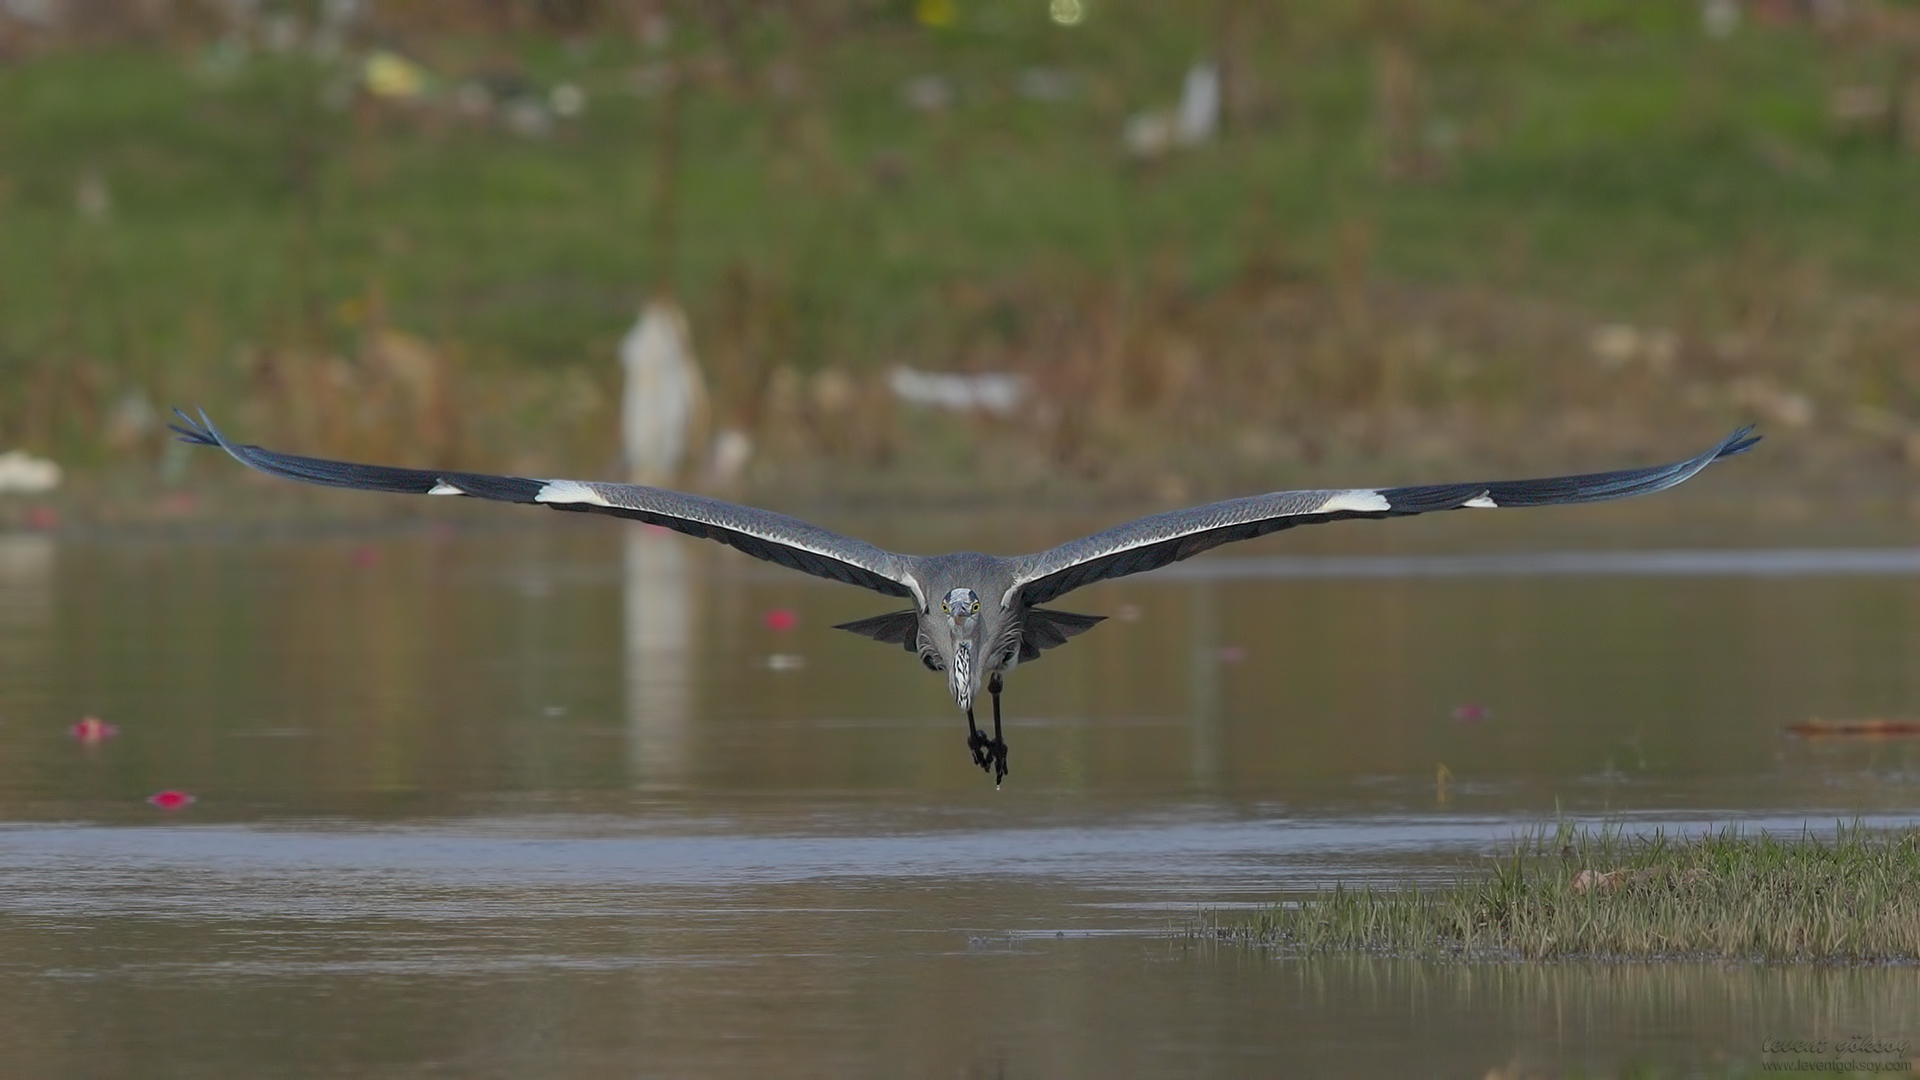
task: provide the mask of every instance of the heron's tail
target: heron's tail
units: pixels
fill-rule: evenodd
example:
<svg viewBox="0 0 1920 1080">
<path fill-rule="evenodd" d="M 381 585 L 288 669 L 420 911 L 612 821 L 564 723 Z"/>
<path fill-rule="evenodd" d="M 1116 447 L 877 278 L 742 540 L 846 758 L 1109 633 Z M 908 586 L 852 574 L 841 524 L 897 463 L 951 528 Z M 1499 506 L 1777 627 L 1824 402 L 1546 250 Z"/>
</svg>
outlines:
<svg viewBox="0 0 1920 1080">
<path fill-rule="evenodd" d="M 834 628 L 850 631 L 886 644 L 898 644 L 911 653 L 917 649 L 918 615 L 913 609 L 876 616 L 836 625 Z"/>
</svg>

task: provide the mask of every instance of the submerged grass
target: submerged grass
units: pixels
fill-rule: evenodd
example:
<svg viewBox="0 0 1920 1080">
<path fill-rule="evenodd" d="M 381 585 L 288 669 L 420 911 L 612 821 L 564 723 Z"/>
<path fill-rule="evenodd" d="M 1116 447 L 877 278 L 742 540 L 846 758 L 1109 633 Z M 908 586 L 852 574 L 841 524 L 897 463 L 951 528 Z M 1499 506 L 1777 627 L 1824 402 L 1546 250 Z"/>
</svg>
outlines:
<svg viewBox="0 0 1920 1080">
<path fill-rule="evenodd" d="M 1447 887 L 1337 888 L 1303 900 L 1283 902 L 1244 920 L 1209 927 L 1215 935 L 1296 953 L 1356 952 L 1455 959 L 1709 959 L 1845 963 L 1920 962 L 1920 831 L 1881 832 L 1854 824 L 1825 837 L 1809 832 L 1787 838 L 1732 829 L 1692 839 L 1660 833 L 1637 837 L 1616 829 L 1539 831 L 1520 840 L 1489 874 L 1464 875 Z"/>
</svg>

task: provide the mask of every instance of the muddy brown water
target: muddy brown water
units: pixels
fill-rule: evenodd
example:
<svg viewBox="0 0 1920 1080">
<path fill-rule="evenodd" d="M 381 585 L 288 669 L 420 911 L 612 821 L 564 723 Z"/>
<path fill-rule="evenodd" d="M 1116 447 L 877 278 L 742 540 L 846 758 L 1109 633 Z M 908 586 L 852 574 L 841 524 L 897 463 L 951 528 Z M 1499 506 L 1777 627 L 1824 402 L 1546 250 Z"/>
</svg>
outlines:
<svg viewBox="0 0 1920 1080">
<path fill-rule="evenodd" d="M 1684 505 L 1461 521 L 1346 525 L 1229 548 L 1166 573 L 1085 589 L 1058 606 L 1115 617 L 1008 680 L 1012 775 L 999 791 L 971 764 L 945 687 L 905 653 L 828 629 L 893 601 L 782 572 L 692 540 L 603 522 L 451 515 L 444 525 L 0 538 L 0 1073 L 10 1076 L 1461 1075 L 1758 1070 L 1769 1040 L 1920 1039 L 1920 976 L 1913 968 L 1691 963 L 1434 964 L 1379 957 L 1288 958 L 1188 937 L 1195 920 L 1330 885 L 1451 879 L 1540 822 L 1617 823 L 1634 830 L 1829 829 L 1839 819 L 1908 826 L 1920 794 L 1920 742 L 1794 739 L 1781 728 L 1801 720 L 1920 715 L 1920 572 L 1909 518 L 1690 513 Z M 1035 548 L 1101 522 L 1039 517 L 999 528 L 879 515 L 840 523 L 909 550 L 970 529 L 989 550 Z M 114 738 L 84 745 L 67 729 L 88 714 L 118 726 Z M 168 788 L 197 800 L 170 813 L 145 801 Z"/>
</svg>

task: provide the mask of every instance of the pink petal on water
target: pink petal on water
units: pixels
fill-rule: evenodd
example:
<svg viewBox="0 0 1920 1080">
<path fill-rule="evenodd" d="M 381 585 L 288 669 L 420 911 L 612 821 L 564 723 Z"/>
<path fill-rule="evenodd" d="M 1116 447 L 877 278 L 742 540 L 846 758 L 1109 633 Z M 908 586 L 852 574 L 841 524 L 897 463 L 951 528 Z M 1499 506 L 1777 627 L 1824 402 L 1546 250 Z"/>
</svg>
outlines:
<svg viewBox="0 0 1920 1080">
<path fill-rule="evenodd" d="M 1474 723 L 1487 719 L 1491 713 L 1490 708 L 1484 704 L 1468 702 L 1456 705 L 1451 712 L 1452 718 L 1457 721 L 1467 723 Z"/>
<path fill-rule="evenodd" d="M 72 737 L 84 743 L 97 743 L 118 736 L 118 727 L 96 717 L 88 716 L 73 724 L 69 730 Z"/>
<path fill-rule="evenodd" d="M 1246 659 L 1246 650 L 1239 646 L 1224 646 L 1219 649 L 1217 654 L 1220 662 L 1231 664 L 1240 663 Z"/>
<path fill-rule="evenodd" d="M 369 567 L 376 565 L 379 561 L 379 554 L 378 549 L 370 545 L 360 545 L 353 549 L 350 557 L 354 566 Z"/>
<path fill-rule="evenodd" d="M 778 608 L 765 611 L 762 619 L 763 623 L 768 629 L 780 632 L 790 631 L 797 626 L 799 619 L 797 613 L 790 609 Z"/>
<path fill-rule="evenodd" d="M 148 797 L 147 801 L 152 805 L 163 810 L 177 810 L 188 806 L 196 802 L 196 797 L 189 793 L 174 789 L 168 789 L 156 793 Z"/>
</svg>

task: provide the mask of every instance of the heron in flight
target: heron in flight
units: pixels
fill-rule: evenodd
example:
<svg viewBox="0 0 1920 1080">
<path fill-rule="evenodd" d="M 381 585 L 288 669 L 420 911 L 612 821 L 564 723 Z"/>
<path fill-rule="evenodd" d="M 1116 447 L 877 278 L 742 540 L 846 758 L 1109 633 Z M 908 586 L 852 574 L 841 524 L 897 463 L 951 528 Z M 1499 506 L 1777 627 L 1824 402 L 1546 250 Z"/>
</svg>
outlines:
<svg viewBox="0 0 1920 1080">
<path fill-rule="evenodd" d="M 352 463 L 283 453 L 231 441 L 201 412 L 198 422 L 176 409 L 182 423 L 171 425 L 184 443 L 219 447 L 244 464 L 265 473 L 320 485 L 396 493 L 469 497 L 625 517 L 723 543 L 762 560 L 911 601 L 910 608 L 841 624 L 837 627 L 916 653 L 928 670 L 945 673 L 950 694 L 967 717 L 972 760 L 1000 784 L 1008 770 L 1000 701 L 1005 675 L 1104 619 L 1043 606 L 1084 585 L 1156 569 L 1227 543 L 1298 526 L 1355 518 L 1386 518 L 1457 509 L 1485 509 L 1593 502 L 1651 493 L 1682 483 L 1715 461 L 1746 451 L 1760 440 L 1745 426 L 1698 456 L 1671 464 L 1599 473 L 1521 480 L 1379 488 L 1284 491 L 1233 499 L 1144 517 L 1039 553 L 1009 558 L 965 551 L 928 557 L 895 553 L 782 514 L 662 488 L 564 479 L 542 479 Z M 984 735 L 973 711 L 983 691 L 992 698 L 993 736 Z"/>
</svg>

